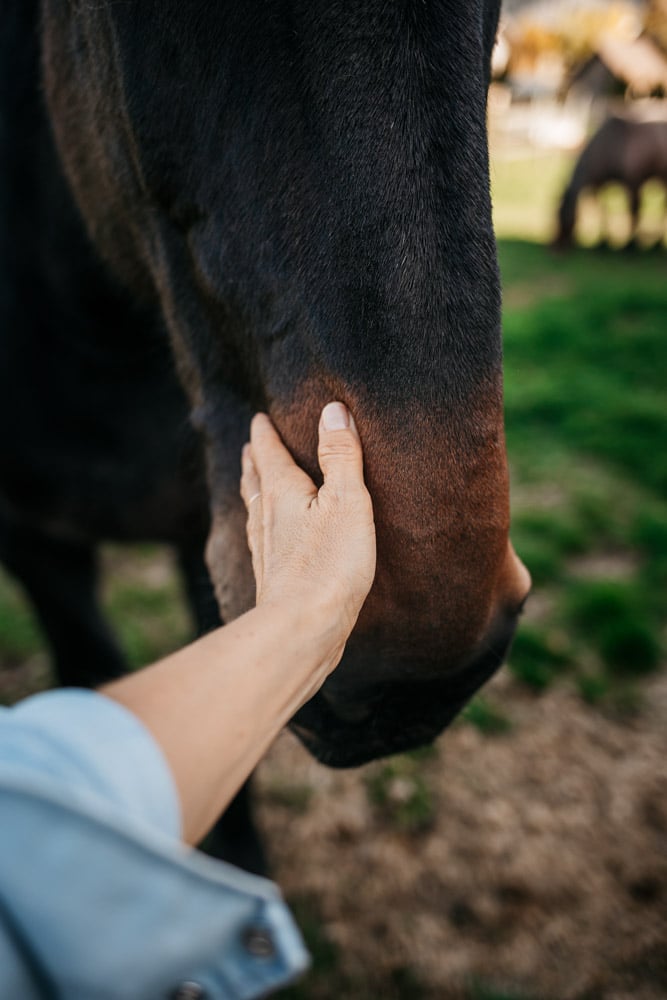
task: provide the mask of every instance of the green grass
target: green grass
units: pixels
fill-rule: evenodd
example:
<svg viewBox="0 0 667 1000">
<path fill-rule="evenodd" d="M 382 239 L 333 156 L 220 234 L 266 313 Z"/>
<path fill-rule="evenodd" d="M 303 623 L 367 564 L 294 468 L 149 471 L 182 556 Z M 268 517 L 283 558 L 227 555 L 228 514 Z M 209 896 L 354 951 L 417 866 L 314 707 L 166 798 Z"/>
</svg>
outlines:
<svg viewBox="0 0 667 1000">
<path fill-rule="evenodd" d="M 514 674 L 536 692 L 547 688 L 557 679 L 573 684 L 588 703 L 634 711 L 642 695 L 638 681 L 664 661 L 665 591 L 667 584 L 667 295 L 667 251 L 658 249 L 629 251 L 581 248 L 564 255 L 549 251 L 558 200 L 575 161 L 570 154 L 525 154 L 512 159 L 496 159 L 491 170 L 503 287 L 507 437 L 513 481 L 513 540 L 534 577 L 536 611 L 528 610 L 509 657 Z M 663 195 L 650 184 L 644 192 L 642 230 L 651 243 L 660 226 Z M 611 220 L 612 241 L 623 243 L 625 202 L 618 189 L 609 188 L 601 199 Z M 599 209 L 590 198 L 580 204 L 578 235 L 582 244 L 598 241 Z"/>
<path fill-rule="evenodd" d="M 653 627 L 650 613 L 646 610 L 641 579 L 628 583 L 608 580 L 576 582 L 569 587 L 565 600 L 566 613 L 573 630 L 596 649 L 602 662 L 612 673 L 629 674 L 640 674 L 652 671 L 659 663 L 660 643 Z"/>
<path fill-rule="evenodd" d="M 132 670 L 154 661 L 183 645 L 193 634 L 191 622 L 182 598 L 180 583 L 172 569 L 170 556 L 166 550 L 152 545 L 140 545 L 131 547 L 108 547 L 103 550 L 103 570 L 100 600 Z M 11 703 L 35 690 L 52 683 L 43 636 L 35 615 L 21 590 L 0 567 L 0 703 Z"/>
<path fill-rule="evenodd" d="M 419 752 L 395 756 L 387 761 L 370 767 L 365 776 L 368 797 L 380 821 L 406 834 L 418 835 L 430 829 L 435 819 L 436 805 L 429 781 L 427 763 L 433 753 L 428 747 L 426 754 Z"/>
<path fill-rule="evenodd" d="M 571 678 L 588 702 L 599 704 L 635 705 L 636 692 L 628 699 L 627 677 L 644 675 L 657 667 L 663 657 L 664 589 L 667 578 L 667 401 L 664 376 L 667 369 L 667 254 L 645 251 L 630 253 L 577 250 L 566 256 L 556 256 L 544 247 L 521 240 L 500 240 L 500 261 L 506 290 L 504 318 L 507 438 L 512 470 L 514 502 L 513 539 L 534 576 L 537 594 L 548 593 L 549 609 L 532 621 L 518 633 L 509 661 L 515 673 L 535 690 L 547 688 L 557 676 Z"/>
<path fill-rule="evenodd" d="M 135 669 L 152 662 L 182 645 L 192 636 L 192 629 L 182 601 L 179 584 L 174 575 L 159 584 L 150 584 L 145 581 L 129 581 L 123 577 L 112 577 L 109 581 L 105 603 L 105 608 L 118 635 L 131 667 Z M 150 555 L 143 557 L 150 559 Z"/>
<path fill-rule="evenodd" d="M 43 644 L 42 635 L 35 618 L 19 590 L 5 573 L 0 569 L 0 655 L 2 662 L 9 666 L 17 664 L 40 651 Z"/>
<path fill-rule="evenodd" d="M 570 292 L 505 312 L 506 389 L 508 439 L 514 459 L 525 466 L 534 449 L 555 453 L 562 447 L 595 457 L 658 493 L 667 492 L 667 449 L 661 447 L 667 419 L 667 402 L 664 391 L 667 293 L 663 258 L 655 262 L 609 259 L 604 262 L 581 259 L 590 251 L 579 251 L 566 260 L 552 260 L 547 251 L 523 244 L 503 245 L 503 256 L 540 253 L 543 266 L 567 270 Z M 584 293 L 580 279 L 582 271 L 587 277 Z"/>
<path fill-rule="evenodd" d="M 565 670 L 571 661 L 572 653 L 561 633 L 555 629 L 539 628 L 526 624 L 517 632 L 510 655 L 510 668 L 514 674 L 530 687 L 537 691 L 547 688 L 557 676 Z"/>
<path fill-rule="evenodd" d="M 473 726 L 486 735 L 497 735 L 506 733 L 511 730 L 511 722 L 500 710 L 485 697 L 478 694 L 464 709 L 461 715 L 463 721 Z"/>
</svg>

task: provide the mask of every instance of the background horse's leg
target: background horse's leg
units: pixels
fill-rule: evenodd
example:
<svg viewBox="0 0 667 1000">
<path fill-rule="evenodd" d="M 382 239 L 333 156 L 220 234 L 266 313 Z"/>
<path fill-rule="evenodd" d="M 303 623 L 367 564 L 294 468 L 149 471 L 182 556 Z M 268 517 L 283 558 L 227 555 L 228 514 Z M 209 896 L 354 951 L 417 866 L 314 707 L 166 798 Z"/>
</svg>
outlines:
<svg viewBox="0 0 667 1000">
<path fill-rule="evenodd" d="M 638 245 L 640 217 L 641 209 L 641 187 L 628 187 L 628 195 L 630 218 L 631 227 L 629 237 L 626 248 L 631 249 Z"/>
<path fill-rule="evenodd" d="M 126 673 L 124 657 L 100 610 L 97 598 L 97 562 L 94 548 L 90 544 L 46 535 L 30 526 L 0 515 L 0 559 L 25 589 L 34 607 L 52 653 L 56 675 L 60 685 L 92 687 Z"/>
<path fill-rule="evenodd" d="M 203 842 L 200 848 L 210 855 L 257 874 L 264 874 L 267 868 L 265 855 L 256 828 L 252 811 L 251 779 L 247 780 Z M 179 549 L 178 559 L 183 578 L 186 594 L 196 625 L 199 636 L 221 625 L 221 621 L 213 589 L 203 555 L 204 541 Z M 188 721 L 184 719 L 184 726 L 187 730 Z"/>
</svg>

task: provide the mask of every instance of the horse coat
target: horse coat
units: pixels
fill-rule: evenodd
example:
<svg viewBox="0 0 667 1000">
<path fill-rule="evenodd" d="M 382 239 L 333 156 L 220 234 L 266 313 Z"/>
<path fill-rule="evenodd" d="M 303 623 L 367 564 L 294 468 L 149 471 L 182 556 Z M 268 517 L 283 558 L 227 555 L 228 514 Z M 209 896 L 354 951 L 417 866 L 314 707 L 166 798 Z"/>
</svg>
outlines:
<svg viewBox="0 0 667 1000">
<path fill-rule="evenodd" d="M 0 482 L 7 538 L 38 531 L 43 544 L 81 546 L 84 561 L 98 538 L 158 537 L 173 541 L 194 565 L 212 517 L 219 549 L 207 553 L 219 606 L 227 621 L 253 605 L 254 587 L 238 488 L 240 451 L 254 410 L 267 410 L 298 462 L 317 479 L 316 428 L 321 405 L 335 397 L 349 404 L 359 428 L 377 524 L 377 578 L 337 671 L 294 719 L 294 729 L 314 756 L 333 766 L 353 765 L 432 740 L 501 663 L 528 588 L 528 576 L 509 544 L 508 478 L 503 431 L 499 280 L 491 221 L 485 120 L 489 62 L 499 12 L 496 0 L 344 4 L 340 2 L 223 2 L 42 0 L 39 36 L 35 0 L 10 0 L 5 125 L 26 155 L 3 185 L 5 210 L 13 225 L 3 245 L 3 383 L 17 436 L 5 424 Z M 38 47 L 46 108 L 27 70 Z M 102 627 L 97 620 L 89 635 L 91 650 Z"/>
</svg>

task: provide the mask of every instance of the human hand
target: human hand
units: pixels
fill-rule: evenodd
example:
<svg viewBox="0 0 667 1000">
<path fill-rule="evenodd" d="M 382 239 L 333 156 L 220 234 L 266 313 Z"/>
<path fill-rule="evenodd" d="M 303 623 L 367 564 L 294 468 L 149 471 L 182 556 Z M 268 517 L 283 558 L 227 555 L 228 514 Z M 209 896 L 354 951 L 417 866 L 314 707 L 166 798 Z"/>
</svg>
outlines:
<svg viewBox="0 0 667 1000">
<path fill-rule="evenodd" d="M 308 619 L 324 625 L 334 646 L 337 663 L 373 581 L 375 570 L 375 532 L 371 499 L 364 484 L 361 443 L 351 414 L 341 403 L 329 403 L 323 410 L 319 425 L 318 459 L 324 480 L 319 492 L 310 477 L 296 465 L 267 416 L 259 413 L 251 424 L 251 441 L 243 450 L 241 492 L 248 511 L 247 533 L 256 583 L 257 604 L 291 605 L 308 613 Z"/>
</svg>

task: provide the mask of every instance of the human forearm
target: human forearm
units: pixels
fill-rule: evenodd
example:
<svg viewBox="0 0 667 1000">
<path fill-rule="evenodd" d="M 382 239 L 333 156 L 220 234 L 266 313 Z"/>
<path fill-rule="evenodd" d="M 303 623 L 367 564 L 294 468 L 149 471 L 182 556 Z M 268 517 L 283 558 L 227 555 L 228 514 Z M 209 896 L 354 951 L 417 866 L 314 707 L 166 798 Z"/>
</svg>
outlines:
<svg viewBox="0 0 667 1000">
<path fill-rule="evenodd" d="M 160 746 L 170 766 L 181 801 L 184 839 L 192 844 L 198 841 L 214 822 L 291 716 L 320 686 L 343 652 L 340 641 L 329 629 L 325 610 L 267 605 L 259 607 L 152 666 L 107 686 L 102 693 L 126 706 L 145 724 Z"/>
<path fill-rule="evenodd" d="M 241 491 L 249 511 L 248 535 L 257 585 L 257 607 L 234 622 L 138 674 L 110 685 L 104 693 L 125 705 L 143 721 L 162 748 L 173 773 L 181 801 L 185 839 L 194 842 L 204 834 L 241 785 L 284 724 L 315 693 L 338 662 L 374 577 L 375 539 L 372 506 L 363 481 L 361 446 L 353 419 L 340 403 L 325 406 L 319 426 L 319 459 L 324 481 L 320 489 L 296 466 L 267 417 L 260 415 L 253 420 L 250 446 L 244 450 Z"/>
</svg>

